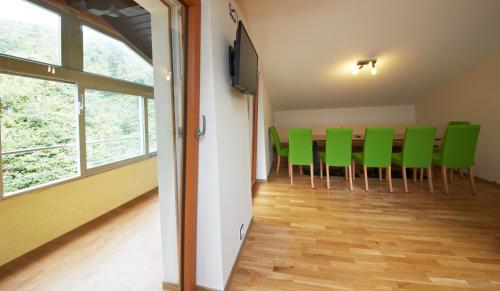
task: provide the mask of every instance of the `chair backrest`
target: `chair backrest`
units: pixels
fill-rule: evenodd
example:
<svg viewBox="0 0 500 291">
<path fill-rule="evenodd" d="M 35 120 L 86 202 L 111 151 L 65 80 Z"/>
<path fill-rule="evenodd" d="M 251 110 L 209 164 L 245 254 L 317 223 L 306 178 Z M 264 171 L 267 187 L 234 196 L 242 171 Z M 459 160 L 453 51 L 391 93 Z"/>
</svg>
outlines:
<svg viewBox="0 0 500 291">
<path fill-rule="evenodd" d="M 402 162 L 404 167 L 417 168 L 429 168 L 432 164 L 432 160 L 434 141 L 437 129 L 435 126 L 423 126 L 419 127 L 407 127 L 402 149 Z"/>
<path fill-rule="evenodd" d="M 392 151 L 394 131 L 394 128 L 366 128 L 365 135 L 363 162 L 364 165 L 370 167 L 387 167 L 391 165 Z"/>
<path fill-rule="evenodd" d="M 470 168 L 474 163 L 474 159 L 478 137 L 480 130 L 480 125 L 449 125 L 444 137 L 441 154 L 442 156 L 443 165 L 450 168 Z"/>
<path fill-rule="evenodd" d="M 351 164 L 352 146 L 352 134 L 353 130 L 350 128 L 327 128 L 326 131 L 325 159 L 325 163 L 330 166 L 346 167 Z"/>
<path fill-rule="evenodd" d="M 468 121 L 449 121 L 448 125 L 470 125 L 470 122 Z"/>
<path fill-rule="evenodd" d="M 289 129 L 289 162 L 293 165 L 309 165 L 313 163 L 313 154 L 312 133 L 312 129 Z"/>
<path fill-rule="evenodd" d="M 281 144 L 279 136 L 277 131 L 275 127 L 274 126 L 269 128 L 271 135 L 272 136 L 276 151 L 278 154 L 281 150 Z"/>
</svg>

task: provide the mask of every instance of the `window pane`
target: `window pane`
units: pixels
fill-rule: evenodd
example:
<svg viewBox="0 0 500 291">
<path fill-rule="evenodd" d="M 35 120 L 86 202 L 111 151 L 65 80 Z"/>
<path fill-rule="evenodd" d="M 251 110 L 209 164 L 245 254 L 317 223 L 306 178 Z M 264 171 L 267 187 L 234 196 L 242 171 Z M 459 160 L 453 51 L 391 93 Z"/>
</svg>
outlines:
<svg viewBox="0 0 500 291">
<path fill-rule="evenodd" d="M 153 99 L 149 99 L 147 100 L 148 112 L 148 129 L 149 147 L 149 151 L 150 153 L 158 151 L 157 150 L 157 145 L 156 124 L 156 119 L 155 104 L 155 100 Z"/>
<path fill-rule="evenodd" d="M 41 62 L 59 65 L 61 64 L 61 17 L 57 14 L 38 6 L 23 0 L 6 0 L 0 2 L 0 53 Z"/>
<path fill-rule="evenodd" d="M 106 35 L 88 27 L 82 25 L 84 45 L 84 70 L 88 72 L 142 84 L 147 85 L 153 85 L 153 69 L 151 65 L 123 42 Z"/>
<path fill-rule="evenodd" d="M 1 138 L 4 192 L 8 193 L 77 175 L 78 158 L 77 149 L 77 126 L 75 86 L 70 84 L 31 78 L 0 74 L 0 97 L 2 105 L 1 116 Z"/>
<path fill-rule="evenodd" d="M 142 118 L 142 97 L 99 91 L 87 90 L 85 96 L 85 119 L 87 151 L 87 166 L 90 168 L 114 162 L 141 155 L 143 151 Z"/>
</svg>

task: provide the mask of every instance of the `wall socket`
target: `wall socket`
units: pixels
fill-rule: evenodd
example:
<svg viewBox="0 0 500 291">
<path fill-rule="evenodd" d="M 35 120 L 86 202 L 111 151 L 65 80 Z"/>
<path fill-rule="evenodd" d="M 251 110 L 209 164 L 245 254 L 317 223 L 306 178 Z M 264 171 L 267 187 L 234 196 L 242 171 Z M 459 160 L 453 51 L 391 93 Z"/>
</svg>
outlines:
<svg viewBox="0 0 500 291">
<path fill-rule="evenodd" d="M 242 223 L 240 227 L 240 232 L 239 230 L 240 234 L 240 241 L 243 239 L 244 235 L 244 224 Z"/>
</svg>

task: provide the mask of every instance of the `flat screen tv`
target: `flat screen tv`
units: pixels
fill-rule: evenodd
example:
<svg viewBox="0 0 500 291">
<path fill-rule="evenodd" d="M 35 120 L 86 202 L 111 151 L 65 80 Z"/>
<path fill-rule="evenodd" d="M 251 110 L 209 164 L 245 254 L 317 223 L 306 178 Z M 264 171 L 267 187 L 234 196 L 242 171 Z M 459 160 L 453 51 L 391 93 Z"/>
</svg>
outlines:
<svg viewBox="0 0 500 291">
<path fill-rule="evenodd" d="M 242 92 L 248 94 L 255 96 L 257 95 L 258 69 L 258 55 L 241 20 L 238 24 L 236 39 L 234 42 L 234 47 L 230 48 L 230 60 L 232 83 L 233 86 Z"/>
</svg>

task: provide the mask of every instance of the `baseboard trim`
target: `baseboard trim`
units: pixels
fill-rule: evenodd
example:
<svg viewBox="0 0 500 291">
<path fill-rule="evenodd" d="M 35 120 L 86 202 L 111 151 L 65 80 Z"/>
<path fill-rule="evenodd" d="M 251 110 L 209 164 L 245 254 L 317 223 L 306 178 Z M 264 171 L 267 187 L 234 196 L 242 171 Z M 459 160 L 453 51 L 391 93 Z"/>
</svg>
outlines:
<svg viewBox="0 0 500 291">
<path fill-rule="evenodd" d="M 253 226 L 253 215 L 252 217 L 246 232 L 242 243 L 238 252 L 238 254 L 235 261 L 233 265 L 227 281 L 224 288 L 225 291 L 228 290 L 230 283 L 234 274 L 234 271 L 238 263 L 242 252 L 244 247 L 246 244 L 248 236 Z"/>
<path fill-rule="evenodd" d="M 492 186 L 500 188 L 500 184 L 496 183 L 498 182 L 488 180 L 477 176 L 475 176 L 475 178 L 476 180 L 482 182 L 480 183 L 488 184 Z"/>
<path fill-rule="evenodd" d="M 233 276 L 234 272 L 235 269 L 240 258 L 243 248 L 247 241 L 248 235 L 250 232 L 252 228 L 253 224 L 253 217 L 252 217 L 244 237 L 243 241 L 241 245 L 237 256 L 230 273 L 227 281 L 224 288 L 224 291 L 227 291 Z M 179 290 L 178 284 L 164 282 L 162 283 L 163 289 L 164 290 L 172 291 L 176 290 Z M 199 291 L 221 291 L 223 290 L 214 289 L 201 286 L 196 286 L 196 290 Z"/>
</svg>

